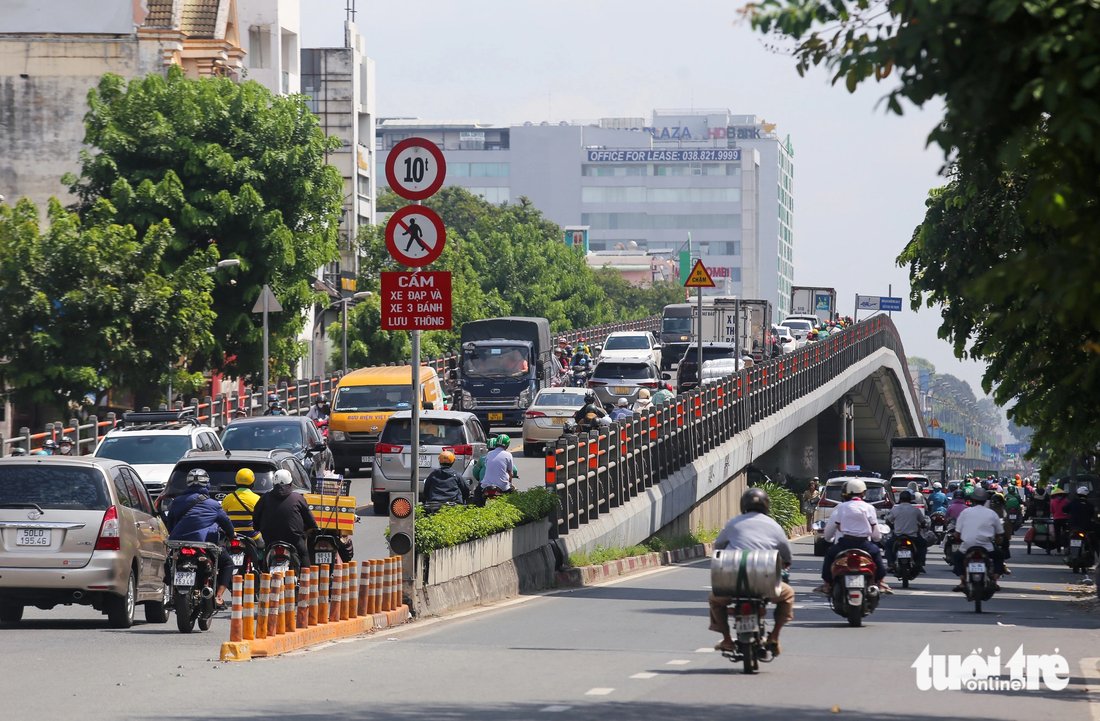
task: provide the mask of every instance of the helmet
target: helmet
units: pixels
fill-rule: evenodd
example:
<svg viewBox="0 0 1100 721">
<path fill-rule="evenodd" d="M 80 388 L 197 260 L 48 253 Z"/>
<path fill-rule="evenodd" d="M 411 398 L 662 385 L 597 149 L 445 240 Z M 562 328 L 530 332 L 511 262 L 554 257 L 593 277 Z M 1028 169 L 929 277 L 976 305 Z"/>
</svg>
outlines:
<svg viewBox="0 0 1100 721">
<path fill-rule="evenodd" d="M 849 480 L 845 485 L 845 493 L 851 496 L 862 496 L 867 490 L 866 484 L 863 480 L 857 479 Z"/>
<path fill-rule="evenodd" d="M 511 444 L 511 439 L 509 435 L 501 433 L 497 437 L 497 443 L 498 447 L 502 447 L 503 449 L 507 450 Z"/>
<path fill-rule="evenodd" d="M 996 492 L 992 496 L 991 501 L 992 505 L 997 506 L 1003 506 L 1005 503 L 1005 498 L 1003 493 Z"/>
<path fill-rule="evenodd" d="M 24 456 L 28 455 L 27 449 L 20 447 L 15 447 L 11 449 L 10 456 Z"/>
<path fill-rule="evenodd" d="M 1050 494 L 1051 496 L 1056 495 L 1062 495 L 1066 494 L 1065 488 L 1058 486 L 1051 490 Z"/>
<path fill-rule="evenodd" d="M 591 403 L 595 402 L 597 398 L 596 394 L 594 390 L 589 389 L 585 392 L 584 399 L 586 403 Z"/>
<path fill-rule="evenodd" d="M 324 399 L 321 395 L 315 395 L 313 399 L 314 404 L 322 404 Z"/>
<path fill-rule="evenodd" d="M 563 427 L 563 434 L 576 434 L 579 432 L 579 428 L 577 424 L 574 420 L 570 419 L 566 423 Z"/>
<path fill-rule="evenodd" d="M 955 491 L 952 496 L 953 499 L 965 499 L 965 493 L 961 489 Z"/>
<path fill-rule="evenodd" d="M 279 401 L 279 396 L 275 393 L 269 393 L 267 397 L 267 401 L 269 404 L 278 403 Z"/>
<path fill-rule="evenodd" d="M 761 513 L 767 515 L 770 511 L 770 500 L 768 495 L 763 489 L 756 487 L 749 487 L 742 495 L 740 501 L 740 508 L 742 513 L 755 512 Z"/>
<path fill-rule="evenodd" d="M 290 485 L 292 482 L 292 478 L 290 472 L 285 469 L 280 469 L 275 472 L 273 479 L 273 485 Z"/>
<path fill-rule="evenodd" d="M 235 479 L 236 486 L 252 486 L 255 479 L 255 475 L 251 468 L 240 468 L 236 474 Z"/>
<path fill-rule="evenodd" d="M 1077 495 L 1082 496 L 1087 496 L 1090 491 L 1089 487 L 1082 485 L 1077 488 L 1076 491 Z"/>
<path fill-rule="evenodd" d="M 52 439 L 48 439 L 44 441 L 43 446 L 44 449 L 53 450 L 57 448 L 57 443 Z"/>
<path fill-rule="evenodd" d="M 624 397 L 619 398 L 616 405 L 624 408 L 629 405 L 629 401 Z"/>
<path fill-rule="evenodd" d="M 1014 477 L 1015 480 L 1021 480 L 1021 475 L 1017 473 Z"/>
<path fill-rule="evenodd" d="M 494 449 L 497 445 L 497 436 L 488 436 L 486 443 L 487 451 Z"/>
<path fill-rule="evenodd" d="M 908 490 L 904 490 L 899 494 L 898 499 L 898 503 L 912 503 L 913 499 L 912 493 Z"/>
<path fill-rule="evenodd" d="M 72 445 L 74 442 L 71 437 L 70 437 L 66 435 L 61 438 L 60 443 L 61 444 L 67 444 Z"/>
<path fill-rule="evenodd" d="M 667 381 L 661 381 L 660 384 L 660 388 L 671 391 L 672 389 L 672 384 Z"/>
<path fill-rule="evenodd" d="M 438 458 L 441 466 L 450 466 L 454 464 L 456 459 L 454 452 L 449 449 L 444 449 L 439 454 Z"/>
<path fill-rule="evenodd" d="M 987 490 L 979 486 L 974 488 L 974 489 L 970 495 L 971 500 L 975 503 L 980 504 L 984 504 L 989 498 L 989 494 Z"/>
<path fill-rule="evenodd" d="M 188 471 L 186 478 L 187 484 L 189 486 L 205 486 L 209 485 L 209 474 L 203 469 L 199 468 L 195 468 Z"/>
<path fill-rule="evenodd" d="M 638 393 L 638 399 L 648 400 L 652 397 L 649 390 L 645 388 L 641 388 Z"/>
<path fill-rule="evenodd" d="M 934 482 L 932 486 L 933 490 L 942 490 L 943 485 L 939 482 Z"/>
</svg>

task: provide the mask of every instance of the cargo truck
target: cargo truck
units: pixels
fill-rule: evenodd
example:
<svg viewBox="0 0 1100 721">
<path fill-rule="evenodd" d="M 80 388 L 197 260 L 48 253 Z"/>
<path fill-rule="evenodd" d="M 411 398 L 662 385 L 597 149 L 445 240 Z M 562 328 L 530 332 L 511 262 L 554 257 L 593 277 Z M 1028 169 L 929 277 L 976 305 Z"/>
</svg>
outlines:
<svg viewBox="0 0 1100 721">
<path fill-rule="evenodd" d="M 755 361 L 760 361 L 771 356 L 771 344 L 772 304 L 765 300 L 718 297 L 710 304 L 704 304 L 702 311 L 702 341 L 707 342 L 718 342 L 739 343 L 742 355 L 751 355 Z"/>
<path fill-rule="evenodd" d="M 941 482 L 946 488 L 946 449 L 945 438 L 909 437 L 896 437 L 891 440 L 891 476 L 909 474 L 922 475 L 928 478 L 930 482 Z"/>
<path fill-rule="evenodd" d="M 789 313 L 793 315 L 815 315 L 822 323 L 834 319 L 836 313 L 836 291 L 832 288 L 797 286 L 793 286 L 791 292 L 791 305 Z"/>
</svg>

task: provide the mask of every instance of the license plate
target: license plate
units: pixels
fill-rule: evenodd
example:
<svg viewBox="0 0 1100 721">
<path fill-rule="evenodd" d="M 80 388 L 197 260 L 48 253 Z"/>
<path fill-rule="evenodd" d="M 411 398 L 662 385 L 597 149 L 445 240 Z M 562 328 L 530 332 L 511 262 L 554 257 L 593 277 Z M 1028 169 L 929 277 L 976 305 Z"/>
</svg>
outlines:
<svg viewBox="0 0 1100 721">
<path fill-rule="evenodd" d="M 1070 542 L 1070 546 L 1073 547 L 1081 547 L 1082 543 L 1081 539 L 1071 539 Z"/>
<path fill-rule="evenodd" d="M 373 457 L 371 456 L 361 456 L 361 463 L 369 463 L 373 461 Z"/>
<path fill-rule="evenodd" d="M 755 633 L 758 629 L 759 623 L 758 619 L 752 616 L 738 616 L 735 620 L 735 632 L 739 634 L 742 633 Z"/>
<path fill-rule="evenodd" d="M 944 526 L 938 524 L 933 527 L 935 532 L 940 532 L 944 531 Z"/>
<path fill-rule="evenodd" d="M 52 532 L 51 529 L 43 529 L 19 528 L 16 540 L 16 546 L 47 546 L 51 545 Z"/>
<path fill-rule="evenodd" d="M 235 567 L 240 567 L 244 565 L 244 553 L 236 553 L 231 555 L 232 562 Z"/>
<path fill-rule="evenodd" d="M 977 563 L 973 562 L 968 564 L 968 573 L 977 573 L 984 574 L 986 570 L 986 567 L 984 563 Z"/>
<path fill-rule="evenodd" d="M 568 419 L 565 417 L 555 417 L 550 419 L 550 424 L 553 426 L 564 426 Z"/>
<path fill-rule="evenodd" d="M 846 579 L 845 583 L 847 588 L 864 588 L 866 584 L 866 578 L 862 575 L 849 575 L 844 578 Z"/>
<path fill-rule="evenodd" d="M 196 581 L 196 571 L 191 571 L 183 572 L 177 571 L 174 576 L 174 585 L 177 587 L 190 587 L 195 585 Z"/>
<path fill-rule="evenodd" d="M 333 560 L 333 552 L 317 552 L 315 555 L 315 563 L 318 565 L 328 565 L 332 564 Z"/>
<path fill-rule="evenodd" d="M 628 395 L 631 391 L 631 387 L 622 386 L 618 386 L 613 388 L 613 392 L 617 395 Z"/>
<path fill-rule="evenodd" d="M 1009 514 L 1008 518 L 1013 521 L 1015 521 L 1018 517 L 1018 515 L 1016 514 Z"/>
<path fill-rule="evenodd" d="M 290 563 L 286 562 L 281 563 L 273 564 L 270 569 L 270 573 L 278 573 L 285 574 L 289 569 L 289 564 Z"/>
<path fill-rule="evenodd" d="M 488 421 L 503 421 L 503 413 L 499 412 L 494 413 L 488 413 Z"/>
<path fill-rule="evenodd" d="M 419 466 L 423 468 L 424 467 L 430 467 L 432 464 L 432 456 L 429 454 L 419 454 Z"/>
<path fill-rule="evenodd" d="M 912 550 L 898 550 L 897 555 L 898 559 L 912 559 Z"/>
</svg>

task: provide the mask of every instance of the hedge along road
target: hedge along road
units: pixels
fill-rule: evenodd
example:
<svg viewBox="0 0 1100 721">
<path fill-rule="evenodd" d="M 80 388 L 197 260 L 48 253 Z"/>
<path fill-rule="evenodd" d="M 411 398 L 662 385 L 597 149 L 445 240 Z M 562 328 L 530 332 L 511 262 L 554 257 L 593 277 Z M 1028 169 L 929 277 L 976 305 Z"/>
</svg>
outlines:
<svg viewBox="0 0 1100 721">
<path fill-rule="evenodd" d="M 369 476 L 359 476 L 352 479 L 350 490 L 358 505 L 358 518 L 353 535 L 356 559 L 382 558 L 390 555 L 386 538 L 388 519 L 386 515 L 376 516 L 370 501 L 371 495 L 371 486 Z M 516 466 L 520 474 L 516 486 L 521 490 L 543 486 L 545 467 L 543 457 L 528 458 L 523 456 L 520 429 L 502 429 L 494 428 L 493 433 L 506 432 L 512 437 L 512 443 L 509 449 L 514 455 Z"/>
</svg>

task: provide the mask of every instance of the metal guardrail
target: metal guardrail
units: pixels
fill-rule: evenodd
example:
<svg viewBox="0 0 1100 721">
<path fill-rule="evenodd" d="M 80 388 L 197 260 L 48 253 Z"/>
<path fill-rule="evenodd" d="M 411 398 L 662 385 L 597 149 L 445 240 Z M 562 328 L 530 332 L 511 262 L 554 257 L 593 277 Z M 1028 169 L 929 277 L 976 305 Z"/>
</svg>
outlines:
<svg viewBox="0 0 1100 721">
<path fill-rule="evenodd" d="M 839 376 L 850 366 L 883 347 L 895 351 L 902 363 L 905 383 L 912 398 L 912 384 L 899 334 L 889 317 L 879 316 L 859 323 L 844 332 L 813 343 L 793 353 L 780 356 L 684 394 L 628 420 L 611 424 L 606 430 L 563 436 L 554 446 L 548 446 L 545 456 L 545 487 L 555 490 L 561 503 L 556 519 L 558 534 L 565 534 L 620 506 L 745 429 Z"/>
<path fill-rule="evenodd" d="M 338 373 L 323 379 L 300 379 L 291 384 L 284 382 L 269 391 L 253 390 L 243 394 L 222 394 L 216 397 L 192 398 L 188 404 L 176 401 L 175 410 L 193 409 L 195 417 L 202 423 L 217 427 L 226 425 L 241 412 L 251 415 L 266 408 L 266 396 L 270 391 L 277 394 L 289 414 L 298 415 L 308 411 L 315 394 L 331 397 L 342 375 Z M 74 417 L 67 422 L 57 421 L 46 424 L 42 432 L 32 433 L 29 427 L 20 427 L 17 437 L 5 438 L 0 434 L 0 457 L 9 455 L 12 449 L 20 447 L 30 452 L 41 448 L 45 441 L 51 439 L 56 442 L 65 436 L 73 438 L 75 455 L 91 453 L 106 433 L 117 425 L 118 419 L 114 412 L 109 412 L 103 421 L 93 414 L 83 423 Z M 644 319 L 606 324 L 578 330 L 561 332 L 554 337 L 565 337 L 572 343 L 580 337 L 598 337 L 615 331 L 638 330 L 656 331 L 660 324 L 660 316 L 652 316 Z M 422 362 L 442 374 L 455 355 L 450 355 Z"/>
</svg>

